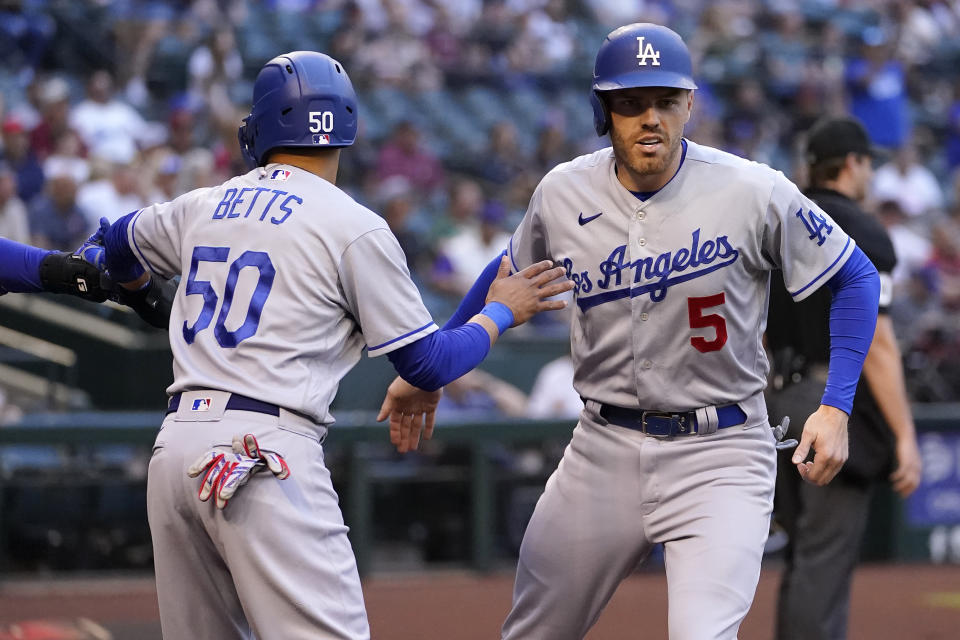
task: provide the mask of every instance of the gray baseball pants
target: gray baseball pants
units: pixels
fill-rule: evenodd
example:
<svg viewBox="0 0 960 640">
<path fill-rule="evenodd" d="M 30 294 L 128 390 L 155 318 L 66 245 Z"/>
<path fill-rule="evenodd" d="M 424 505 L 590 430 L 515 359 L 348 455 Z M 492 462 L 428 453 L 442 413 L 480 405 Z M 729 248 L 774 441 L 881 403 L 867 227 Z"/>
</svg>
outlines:
<svg viewBox="0 0 960 640">
<path fill-rule="evenodd" d="M 280 417 L 247 411 L 220 411 L 220 415 L 190 414 L 191 398 L 220 392 L 183 393 L 178 413 L 168 415 L 156 440 L 148 473 L 148 514 L 153 542 L 161 624 L 164 640 L 216 639 L 305 640 L 310 639 L 367 640 L 369 631 L 355 560 L 320 444 L 326 429 L 281 409 Z M 233 434 L 255 433 L 261 447 L 284 455 L 292 475 L 280 482 L 267 470 L 256 475 L 219 511 L 212 500 L 200 502 L 197 496 L 202 477 L 188 478 L 186 468 L 213 446 L 229 450 Z"/>
<path fill-rule="evenodd" d="M 664 543 L 669 605 L 668 623 L 671 640 L 733 640 L 754 599 L 772 508 L 776 461 L 773 436 L 765 417 L 748 419 L 748 426 L 727 427 L 713 434 L 659 438 L 608 423 L 587 406 L 558 467 L 548 481 L 529 524 L 521 546 L 512 607 L 502 629 L 503 640 L 581 640 L 592 627 L 620 582 L 644 560 L 655 543 Z M 643 638 L 642 616 L 662 615 L 660 611 L 644 611 L 644 603 L 638 602 L 637 638 Z"/>
</svg>

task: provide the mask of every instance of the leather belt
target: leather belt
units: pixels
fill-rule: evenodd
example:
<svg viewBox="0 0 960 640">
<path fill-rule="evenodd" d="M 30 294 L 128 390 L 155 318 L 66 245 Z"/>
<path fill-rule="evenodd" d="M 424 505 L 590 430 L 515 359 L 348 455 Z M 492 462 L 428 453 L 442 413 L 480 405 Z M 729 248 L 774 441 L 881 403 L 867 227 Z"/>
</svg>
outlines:
<svg viewBox="0 0 960 640">
<path fill-rule="evenodd" d="M 256 412 L 279 417 L 280 413 L 279 406 L 261 401 L 238 394 L 232 394 L 225 405 L 225 410 L 235 410 Z M 168 414 L 175 412 L 179 409 L 181 394 L 177 393 L 171 397 L 166 412 Z"/>
<path fill-rule="evenodd" d="M 670 412 L 625 408 L 612 405 L 601 404 L 599 412 L 600 416 L 612 424 L 639 431 L 648 435 L 659 437 L 668 437 L 678 435 L 694 435 L 699 433 L 697 411 L 677 412 Z M 717 430 L 745 423 L 747 415 L 737 403 L 716 407 Z"/>
</svg>

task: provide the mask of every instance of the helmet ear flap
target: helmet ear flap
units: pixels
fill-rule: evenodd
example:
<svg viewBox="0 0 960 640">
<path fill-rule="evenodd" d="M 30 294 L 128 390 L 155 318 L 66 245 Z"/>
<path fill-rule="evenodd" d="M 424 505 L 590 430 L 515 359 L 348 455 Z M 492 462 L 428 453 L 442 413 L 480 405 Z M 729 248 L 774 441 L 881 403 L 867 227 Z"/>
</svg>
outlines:
<svg viewBox="0 0 960 640">
<path fill-rule="evenodd" d="M 243 119 L 243 123 L 238 129 L 238 140 L 241 151 L 247 166 L 251 169 L 256 168 L 259 164 L 253 151 L 253 142 L 250 138 L 249 125 L 250 115 Z"/>
<path fill-rule="evenodd" d="M 604 136 L 608 131 L 610 127 L 610 121 L 609 112 L 606 103 L 599 95 L 597 91 L 592 90 L 590 94 L 590 102 L 593 109 L 594 119 L 594 125 L 598 136 Z"/>
</svg>

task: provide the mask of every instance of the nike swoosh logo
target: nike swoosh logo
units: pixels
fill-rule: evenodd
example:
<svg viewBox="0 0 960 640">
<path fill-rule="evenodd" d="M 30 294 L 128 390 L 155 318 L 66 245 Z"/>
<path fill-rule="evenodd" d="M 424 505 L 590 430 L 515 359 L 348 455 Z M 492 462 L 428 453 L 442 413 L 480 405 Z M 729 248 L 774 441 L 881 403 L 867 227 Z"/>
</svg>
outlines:
<svg viewBox="0 0 960 640">
<path fill-rule="evenodd" d="M 588 223 L 602 215 L 602 211 L 596 214 L 585 218 L 582 212 L 580 212 L 578 220 L 580 225 L 582 226 Z"/>
</svg>

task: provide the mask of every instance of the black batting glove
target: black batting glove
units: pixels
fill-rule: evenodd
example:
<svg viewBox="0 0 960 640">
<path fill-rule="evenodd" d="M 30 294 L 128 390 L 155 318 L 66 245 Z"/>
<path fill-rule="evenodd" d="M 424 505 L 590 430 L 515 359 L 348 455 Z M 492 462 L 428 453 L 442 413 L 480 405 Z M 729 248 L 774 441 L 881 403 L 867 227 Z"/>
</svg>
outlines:
<svg viewBox="0 0 960 640">
<path fill-rule="evenodd" d="M 164 281 L 153 275 L 147 285 L 136 291 L 130 291 L 118 285 L 113 285 L 110 291 L 110 298 L 116 302 L 129 306 L 143 320 L 155 328 L 168 329 L 173 300 L 177 290 L 177 283 L 173 279 Z"/>
<path fill-rule="evenodd" d="M 82 299 L 94 302 L 102 302 L 108 298 L 108 293 L 101 285 L 101 273 L 96 266 L 88 262 L 77 255 L 65 252 L 54 252 L 47 255 L 40 264 L 40 280 L 44 290 L 52 293 L 73 295 Z"/>
</svg>

